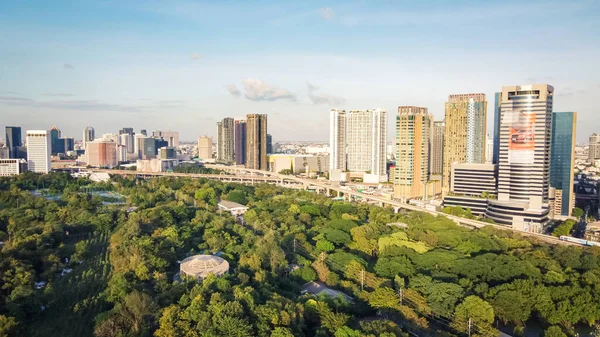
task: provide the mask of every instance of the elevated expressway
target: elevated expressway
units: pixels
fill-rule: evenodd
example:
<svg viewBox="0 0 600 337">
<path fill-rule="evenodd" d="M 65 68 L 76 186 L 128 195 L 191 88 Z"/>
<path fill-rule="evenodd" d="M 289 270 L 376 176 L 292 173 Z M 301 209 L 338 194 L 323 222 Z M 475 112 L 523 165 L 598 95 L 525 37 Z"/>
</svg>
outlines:
<svg viewBox="0 0 600 337">
<path fill-rule="evenodd" d="M 228 174 L 204 174 L 161 172 L 150 173 L 124 170 L 89 169 L 89 171 L 120 175 L 133 175 L 141 177 L 176 177 L 201 178 L 246 184 L 270 183 L 289 188 L 313 190 L 319 193 L 324 193 L 328 196 L 336 195 L 350 201 L 360 201 L 375 204 L 382 207 L 389 206 L 393 208 L 396 213 L 402 209 L 429 213 L 434 216 L 444 216 L 452 220 L 459 225 L 474 228 L 481 228 L 485 226 L 491 226 L 499 229 L 517 232 L 525 236 L 532 236 L 546 243 L 568 245 L 580 245 L 575 243 L 560 240 L 552 236 L 518 230 L 507 226 L 495 225 L 481 221 L 463 218 L 425 209 L 420 207 L 397 201 L 357 192 L 334 185 L 327 181 L 308 179 L 266 171 L 249 169 L 242 167 L 209 164 L 204 167 L 223 171 Z"/>
</svg>

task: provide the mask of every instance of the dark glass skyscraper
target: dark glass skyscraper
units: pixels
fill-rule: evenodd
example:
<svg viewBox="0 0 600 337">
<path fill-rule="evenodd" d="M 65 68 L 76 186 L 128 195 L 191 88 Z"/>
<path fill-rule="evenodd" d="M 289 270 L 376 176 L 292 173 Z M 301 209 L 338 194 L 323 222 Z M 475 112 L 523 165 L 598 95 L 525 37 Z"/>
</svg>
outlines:
<svg viewBox="0 0 600 337">
<path fill-rule="evenodd" d="M 246 162 L 246 144 L 247 138 L 246 120 L 236 120 L 234 123 L 234 157 L 236 165 L 244 165 Z"/>
<path fill-rule="evenodd" d="M 6 145 L 9 151 L 9 158 L 13 159 L 15 158 L 19 158 L 18 152 L 18 148 L 22 145 L 22 134 L 21 127 L 8 126 L 5 128 L 6 134 Z"/>
<path fill-rule="evenodd" d="M 572 194 L 574 182 L 574 154 L 576 138 L 576 112 L 552 112 L 552 132 L 550 156 L 550 186 L 556 189 L 555 196 L 555 204 L 554 215 L 570 216 L 573 208 L 573 199 Z"/>
<path fill-rule="evenodd" d="M 64 139 L 61 138 L 61 131 L 56 126 L 52 127 L 50 131 L 51 141 L 51 152 L 53 155 L 61 153 L 65 153 L 65 143 Z"/>
<path fill-rule="evenodd" d="M 493 149 L 493 153 L 492 164 L 499 164 L 500 150 L 500 138 L 501 116 L 501 103 L 502 99 L 501 97 L 502 93 L 496 91 L 495 95 L 494 110 L 494 136 L 493 140 L 494 142 Z"/>
<path fill-rule="evenodd" d="M 272 135 L 271 134 L 267 134 L 266 138 L 267 146 L 267 154 L 273 154 L 272 137 Z"/>
</svg>

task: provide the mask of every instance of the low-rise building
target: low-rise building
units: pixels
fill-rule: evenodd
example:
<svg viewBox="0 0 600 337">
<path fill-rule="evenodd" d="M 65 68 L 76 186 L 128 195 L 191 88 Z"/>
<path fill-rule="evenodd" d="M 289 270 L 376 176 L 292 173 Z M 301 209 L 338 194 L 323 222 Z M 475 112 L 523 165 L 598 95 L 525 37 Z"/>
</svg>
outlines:
<svg viewBox="0 0 600 337">
<path fill-rule="evenodd" d="M 27 161 L 24 159 L 0 159 L 0 176 L 8 176 L 17 175 L 23 173 L 27 170 Z"/>
<path fill-rule="evenodd" d="M 219 209 L 221 210 L 230 212 L 232 216 L 236 217 L 238 216 L 242 216 L 248 209 L 248 207 L 238 203 L 226 200 L 221 200 L 218 204 Z"/>
<path fill-rule="evenodd" d="M 147 159 L 145 160 L 137 160 L 136 164 L 137 172 L 155 173 L 162 172 L 167 172 L 173 169 L 179 165 L 179 160 L 175 159 Z"/>
<path fill-rule="evenodd" d="M 294 175 L 304 173 L 308 175 L 315 174 L 323 174 L 329 171 L 329 155 L 322 155 L 318 156 L 314 155 L 299 155 L 279 154 L 269 155 L 269 168 L 271 172 L 279 173 L 283 171 L 287 171 Z"/>
<path fill-rule="evenodd" d="M 456 163 L 451 166 L 450 188 L 449 193 L 444 196 L 444 207 L 461 207 L 464 209 L 470 209 L 472 214 L 478 216 L 485 214 L 488 204 L 488 199 L 496 199 L 497 170 L 497 166 L 492 164 L 462 163 Z"/>
<path fill-rule="evenodd" d="M 600 242 L 600 221 L 599 221 L 587 224 L 586 229 L 584 236 L 584 239 L 589 241 Z"/>
</svg>

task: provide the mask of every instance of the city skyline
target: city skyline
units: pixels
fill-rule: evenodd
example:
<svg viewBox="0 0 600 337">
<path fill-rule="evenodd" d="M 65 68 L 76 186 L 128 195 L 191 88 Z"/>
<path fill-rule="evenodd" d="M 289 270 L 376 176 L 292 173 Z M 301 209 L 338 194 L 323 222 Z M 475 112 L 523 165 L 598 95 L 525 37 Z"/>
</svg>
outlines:
<svg viewBox="0 0 600 337">
<path fill-rule="evenodd" d="M 268 114 L 274 138 L 280 140 L 327 140 L 327 120 L 330 109 L 367 109 L 375 105 L 392 112 L 402 105 L 426 106 L 437 121 L 443 119 L 446 96 L 458 92 L 481 92 L 491 99 L 498 88 L 516 83 L 522 84 L 549 83 L 556 88 L 555 111 L 578 111 L 577 142 L 584 142 L 596 129 L 594 98 L 600 91 L 600 69 L 594 65 L 600 51 L 594 31 L 600 30 L 600 23 L 595 16 L 600 4 L 589 1 L 562 3 L 531 2 L 473 3 L 463 1 L 451 4 L 381 4 L 376 6 L 353 2 L 321 4 L 314 2 L 255 7 L 245 3 L 214 4 L 179 1 L 169 3 L 115 2 L 32 2 L 39 11 L 32 12 L 19 3 L 0 3 L 0 28 L 5 32 L 3 41 L 6 48 L 0 70 L 5 75 L 0 85 L 0 111 L 3 126 L 18 125 L 25 129 L 48 129 L 53 125 L 60 127 L 65 137 L 81 138 L 81 131 L 88 123 L 100 133 L 115 132 L 126 124 L 137 128 L 179 130 L 182 140 L 193 141 L 200 135 L 216 136 L 213 125 L 224 117 L 238 118 L 250 113 Z M 224 12 L 233 23 L 225 29 L 214 29 L 223 18 Z M 414 46 L 419 52 L 415 54 L 401 53 L 404 46 Z M 552 36 L 552 44 L 539 44 L 540 36 Z M 492 106 L 488 104 L 488 133 L 491 133 Z M 394 126 L 388 123 L 388 141 L 392 140 Z M 452 18 L 463 16 L 472 18 L 461 23 Z M 510 44 L 497 44 L 510 35 Z"/>
</svg>

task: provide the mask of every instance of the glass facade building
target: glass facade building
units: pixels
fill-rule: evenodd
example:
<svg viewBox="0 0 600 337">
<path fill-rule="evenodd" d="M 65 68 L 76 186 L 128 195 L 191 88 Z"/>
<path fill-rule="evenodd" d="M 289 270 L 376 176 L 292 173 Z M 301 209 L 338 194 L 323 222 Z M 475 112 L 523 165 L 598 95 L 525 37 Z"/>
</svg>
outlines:
<svg viewBox="0 0 600 337">
<path fill-rule="evenodd" d="M 573 208 L 574 163 L 575 136 L 576 116 L 576 112 L 552 112 L 552 129 L 550 167 L 550 186 L 556 189 L 555 196 L 555 201 L 554 214 L 558 215 L 569 216 Z"/>
<path fill-rule="evenodd" d="M 20 158 L 18 148 L 22 146 L 22 132 L 21 127 L 8 126 L 5 128 L 6 134 L 6 145 L 9 151 L 9 158 L 13 159 Z"/>
</svg>

